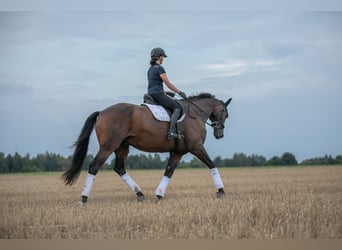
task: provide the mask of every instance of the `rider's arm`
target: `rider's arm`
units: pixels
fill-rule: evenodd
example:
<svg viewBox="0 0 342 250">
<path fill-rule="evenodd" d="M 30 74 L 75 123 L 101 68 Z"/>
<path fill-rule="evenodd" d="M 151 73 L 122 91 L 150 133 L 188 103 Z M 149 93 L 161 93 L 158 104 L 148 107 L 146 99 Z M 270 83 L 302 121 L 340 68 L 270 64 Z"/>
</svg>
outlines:
<svg viewBox="0 0 342 250">
<path fill-rule="evenodd" d="M 177 93 L 180 93 L 180 90 L 173 85 L 169 80 L 166 74 L 167 73 L 164 73 L 160 74 L 160 76 L 163 81 L 169 89 Z"/>
</svg>

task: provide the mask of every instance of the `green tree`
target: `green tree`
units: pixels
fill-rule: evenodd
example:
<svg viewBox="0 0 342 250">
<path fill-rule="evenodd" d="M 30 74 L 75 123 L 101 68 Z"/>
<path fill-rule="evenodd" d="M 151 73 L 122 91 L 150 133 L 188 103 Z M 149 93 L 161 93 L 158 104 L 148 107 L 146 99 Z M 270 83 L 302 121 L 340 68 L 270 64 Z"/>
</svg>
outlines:
<svg viewBox="0 0 342 250">
<path fill-rule="evenodd" d="M 13 170 L 14 166 L 13 158 L 11 154 L 8 154 L 6 158 L 6 162 L 7 162 L 8 169 L 10 173 L 14 171 L 11 170 Z"/>
<path fill-rule="evenodd" d="M 62 156 L 58 154 L 53 153 L 45 152 L 45 154 L 37 154 L 37 156 L 31 160 L 31 167 L 35 167 L 35 168 L 40 170 L 41 171 L 61 171 L 67 167 L 69 161 Z"/>
<path fill-rule="evenodd" d="M 327 165 L 331 165 L 336 164 L 336 162 L 334 158 L 330 155 L 326 155 L 325 154 L 324 159 L 322 164 Z"/>
<path fill-rule="evenodd" d="M 89 168 L 90 163 L 92 162 L 94 158 L 93 155 L 89 154 L 90 155 L 87 155 L 83 163 L 82 168 L 84 170 L 88 170 Z M 68 161 L 68 164 L 72 163 L 71 162 L 71 158 L 69 163 Z"/>
<path fill-rule="evenodd" d="M 234 163 L 233 159 L 225 158 L 227 159 L 223 159 L 223 165 L 227 167 L 236 167 L 234 164 Z"/>
<path fill-rule="evenodd" d="M 13 166 L 12 167 L 11 172 L 21 172 L 22 169 L 26 167 L 28 167 L 28 161 L 22 158 L 19 154 L 20 153 L 15 152 L 15 153 L 12 158 L 12 162 Z"/>
<path fill-rule="evenodd" d="M 266 164 L 266 159 L 265 157 L 253 154 L 250 156 L 248 156 L 248 162 L 250 165 L 251 166 L 262 166 Z"/>
<path fill-rule="evenodd" d="M 291 153 L 287 152 L 283 154 L 280 159 L 279 165 L 286 166 L 293 166 L 298 164 L 298 163 L 295 156 Z"/>
<path fill-rule="evenodd" d="M 148 156 L 148 160 L 149 168 L 152 169 L 162 169 L 166 167 L 166 163 L 163 161 L 161 159 L 159 154 L 155 153 L 154 155 L 153 153 L 153 157 L 150 153 Z"/>
<path fill-rule="evenodd" d="M 195 157 L 190 161 L 189 166 L 192 168 L 203 168 L 207 166 L 203 163 L 203 162 L 198 159 L 198 158 Z"/>
<path fill-rule="evenodd" d="M 336 156 L 335 160 L 331 155 L 326 155 L 323 157 L 317 157 L 303 160 L 301 163 L 301 165 L 326 165 L 341 164 L 342 162 L 342 156 Z"/>
<path fill-rule="evenodd" d="M 342 164 L 342 155 L 337 155 L 335 158 L 336 164 Z"/>
<path fill-rule="evenodd" d="M 266 163 L 266 165 L 271 166 L 279 166 L 280 164 L 280 158 L 277 156 L 273 156 L 273 157 L 269 159 Z"/>
<path fill-rule="evenodd" d="M 0 173 L 8 173 L 9 171 L 6 159 L 4 153 L 0 152 Z"/>
<path fill-rule="evenodd" d="M 246 155 L 242 153 L 235 153 L 233 156 L 233 162 L 234 166 L 240 167 L 243 166 L 248 166 L 249 164 L 248 165 L 248 160 Z"/>
<path fill-rule="evenodd" d="M 214 159 L 213 163 L 214 161 L 215 166 L 218 166 L 216 167 L 220 166 L 224 166 L 224 162 L 220 156 L 218 156 Z"/>
</svg>

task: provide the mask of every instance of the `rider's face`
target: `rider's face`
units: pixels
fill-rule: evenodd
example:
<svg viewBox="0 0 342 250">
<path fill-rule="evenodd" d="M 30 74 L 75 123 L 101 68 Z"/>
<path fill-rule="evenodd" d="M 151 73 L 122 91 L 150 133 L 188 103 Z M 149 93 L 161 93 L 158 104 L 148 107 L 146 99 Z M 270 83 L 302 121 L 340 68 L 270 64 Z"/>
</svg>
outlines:
<svg viewBox="0 0 342 250">
<path fill-rule="evenodd" d="M 162 64 L 164 59 L 164 57 L 165 56 L 161 55 L 160 56 L 158 59 L 160 63 L 158 64 Z"/>
</svg>

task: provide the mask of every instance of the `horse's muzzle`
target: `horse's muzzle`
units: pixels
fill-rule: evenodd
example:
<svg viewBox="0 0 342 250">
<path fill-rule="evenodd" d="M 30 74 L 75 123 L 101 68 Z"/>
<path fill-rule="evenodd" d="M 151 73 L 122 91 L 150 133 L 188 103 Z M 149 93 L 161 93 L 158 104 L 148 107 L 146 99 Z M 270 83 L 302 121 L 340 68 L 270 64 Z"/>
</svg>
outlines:
<svg viewBox="0 0 342 250">
<path fill-rule="evenodd" d="M 220 139 L 224 137 L 223 129 L 214 129 L 214 136 L 216 139 Z"/>
</svg>

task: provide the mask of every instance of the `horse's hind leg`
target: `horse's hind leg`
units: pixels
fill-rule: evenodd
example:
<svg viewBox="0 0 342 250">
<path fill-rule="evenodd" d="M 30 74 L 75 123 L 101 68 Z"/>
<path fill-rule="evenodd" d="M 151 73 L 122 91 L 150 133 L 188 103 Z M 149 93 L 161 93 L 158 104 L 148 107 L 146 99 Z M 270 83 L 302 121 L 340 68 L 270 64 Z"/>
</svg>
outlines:
<svg viewBox="0 0 342 250">
<path fill-rule="evenodd" d="M 129 151 L 129 145 L 124 145 L 122 144 L 115 152 L 116 156 L 115 163 L 113 170 L 118 174 L 127 185 L 130 189 L 131 191 L 137 195 L 138 201 L 144 201 L 145 197 L 141 189 L 131 177 L 127 174 L 125 169 L 125 165 Z"/>
<path fill-rule="evenodd" d="M 81 194 L 82 199 L 81 204 L 85 204 L 86 203 L 91 192 L 92 187 L 94 183 L 95 177 L 97 173 L 112 152 L 112 151 L 104 149 L 105 148 L 100 148 L 100 149 L 96 156 L 90 164 L 89 167 L 82 193 Z"/>
</svg>

